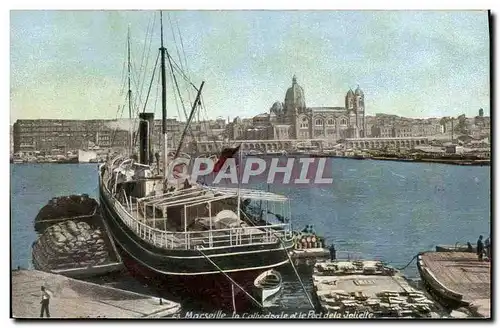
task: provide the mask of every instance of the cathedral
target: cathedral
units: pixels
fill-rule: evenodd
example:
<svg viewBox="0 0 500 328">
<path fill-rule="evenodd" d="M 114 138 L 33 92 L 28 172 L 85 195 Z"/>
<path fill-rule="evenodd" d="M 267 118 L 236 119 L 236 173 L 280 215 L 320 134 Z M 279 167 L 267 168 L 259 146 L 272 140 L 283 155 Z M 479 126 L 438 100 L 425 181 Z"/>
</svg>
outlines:
<svg viewBox="0 0 500 328">
<path fill-rule="evenodd" d="M 365 137 L 366 128 L 364 102 L 364 94 L 358 86 L 355 91 L 349 90 L 345 98 L 345 107 L 306 107 L 304 88 L 298 84 L 296 76 L 292 76 L 292 86 L 286 92 L 284 102 L 277 101 L 271 107 L 269 113 L 260 114 L 248 120 L 243 120 L 238 117 L 228 126 L 229 130 L 228 137 L 232 140 L 276 140 L 299 139 L 321 139 L 338 140 L 348 138 L 358 138 Z"/>
<path fill-rule="evenodd" d="M 365 119 L 364 96 L 363 92 L 358 86 L 355 91 L 349 90 L 345 97 L 345 107 L 306 107 L 305 95 L 303 87 L 298 84 L 296 76 L 292 77 L 292 86 L 287 90 L 284 103 L 278 101 L 273 104 L 270 110 L 270 123 L 274 126 L 272 139 L 334 139 L 357 138 L 364 137 L 366 129 Z M 288 138 L 284 135 L 286 129 L 288 132 Z"/>
</svg>

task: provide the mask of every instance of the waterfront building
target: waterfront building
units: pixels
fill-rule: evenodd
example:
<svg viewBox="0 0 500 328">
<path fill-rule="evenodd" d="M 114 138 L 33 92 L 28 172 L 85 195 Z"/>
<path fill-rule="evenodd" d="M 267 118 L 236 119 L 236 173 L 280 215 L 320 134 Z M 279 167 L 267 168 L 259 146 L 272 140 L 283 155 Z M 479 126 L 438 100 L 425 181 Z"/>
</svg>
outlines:
<svg viewBox="0 0 500 328">
<path fill-rule="evenodd" d="M 10 130 L 9 128 L 10 132 L 10 154 L 11 158 L 14 153 L 14 149 L 13 134 L 13 127 L 14 126 L 10 125 Z"/>
<path fill-rule="evenodd" d="M 307 107 L 305 97 L 304 88 L 299 85 L 297 78 L 293 76 L 291 85 L 286 92 L 284 102 L 276 101 L 271 107 L 268 113 L 259 114 L 250 121 L 245 122 L 238 117 L 228 126 L 229 138 L 235 140 L 275 140 L 298 139 L 324 139 L 337 140 L 351 137 L 357 138 L 366 136 L 365 107 L 364 93 L 358 86 L 355 91 L 350 89 L 345 96 L 345 107 Z"/>
<path fill-rule="evenodd" d="M 43 119 L 39 120 L 18 120 L 14 123 L 13 130 L 13 134 L 14 152 L 27 151 L 50 151 L 54 149 L 70 150 L 79 149 L 86 149 L 91 145 L 105 147 L 122 147 L 128 144 L 129 132 L 122 130 L 116 130 L 111 127 L 113 120 L 64 120 Z"/>
<path fill-rule="evenodd" d="M 474 118 L 466 118 L 462 115 L 453 119 L 449 117 L 439 118 L 408 118 L 388 114 L 378 113 L 374 116 L 366 116 L 364 92 L 358 86 L 354 91 L 349 88 L 344 99 L 344 106 L 326 107 L 307 107 L 304 88 L 299 84 L 295 75 L 292 79 L 292 84 L 286 91 L 284 101 L 275 101 L 269 111 L 247 119 L 237 117 L 226 126 L 226 135 L 229 140 L 313 140 L 322 139 L 329 142 L 341 142 L 346 139 L 359 138 L 415 138 L 419 137 L 440 138 L 446 138 L 451 132 L 454 121 L 453 131 L 459 134 L 469 134 L 475 138 L 481 138 L 489 134 L 489 117 L 484 117 L 484 111 L 480 110 L 479 115 Z"/>
<path fill-rule="evenodd" d="M 220 117 L 214 120 L 193 121 L 185 136 L 183 150 L 191 149 L 201 151 L 215 145 L 232 144 L 236 141 L 249 140 L 248 146 L 270 150 L 279 148 L 285 149 L 291 140 L 313 141 L 322 140 L 321 147 L 329 147 L 338 143 L 343 143 L 348 139 L 373 138 L 398 138 L 402 139 L 423 137 L 443 140 L 467 136 L 475 140 L 489 140 L 490 132 L 490 117 L 484 116 L 484 110 L 480 109 L 477 116 L 470 118 L 461 115 L 457 117 L 425 118 L 409 118 L 380 113 L 370 116 L 366 115 L 364 93 L 359 86 L 354 90 L 349 89 L 343 100 L 345 106 L 319 107 L 307 107 L 304 89 L 294 75 L 291 86 L 286 90 L 284 101 L 275 101 L 268 111 L 249 118 L 237 117 L 230 121 Z M 13 152 L 26 151 L 51 151 L 56 148 L 64 151 L 84 149 L 91 147 L 108 148 L 125 148 L 129 146 L 130 120 L 49 120 L 18 120 L 12 128 L 11 140 Z M 167 119 L 168 147 L 173 150 L 177 147 L 186 124 L 174 118 Z M 154 124 L 153 151 L 160 151 L 163 138 L 161 120 L 157 119 Z M 132 123 L 132 130 L 137 130 L 137 120 Z M 276 143 L 261 143 L 257 141 L 284 141 Z M 380 142 L 369 145 L 380 145 L 384 143 Z"/>
<path fill-rule="evenodd" d="M 55 149 L 67 151 L 72 150 L 95 148 L 125 148 L 130 146 L 130 124 L 129 120 L 69 120 L 47 119 L 38 119 L 36 120 L 18 120 L 13 124 L 12 140 L 14 153 L 20 152 L 35 151 L 49 152 Z M 167 120 L 167 130 L 169 133 L 169 146 L 174 147 L 182 131 L 181 129 L 182 123 L 174 119 Z M 155 135 L 154 139 L 155 143 L 154 148 L 158 148 L 161 140 L 161 120 L 155 120 Z M 132 122 L 132 127 L 137 127 L 137 122 Z"/>
<path fill-rule="evenodd" d="M 345 97 L 345 107 L 307 107 L 304 89 L 298 83 L 296 76 L 293 76 L 291 87 L 287 90 L 281 112 L 276 110 L 281 107 L 276 102 L 270 110 L 276 115 L 276 123 L 285 124 L 289 125 L 289 137 L 292 139 L 332 139 L 357 138 L 365 136 L 365 106 L 364 93 L 358 86 L 355 91 L 349 89 Z"/>
<path fill-rule="evenodd" d="M 168 140 L 167 140 L 169 148 L 175 148 L 181 136 L 183 129 L 183 123 L 174 118 L 166 119 L 166 127 L 168 134 Z M 154 121 L 153 138 L 153 151 L 157 152 L 161 151 L 163 141 L 162 124 L 162 119 L 157 119 Z M 186 137 L 189 138 L 189 136 Z"/>
</svg>

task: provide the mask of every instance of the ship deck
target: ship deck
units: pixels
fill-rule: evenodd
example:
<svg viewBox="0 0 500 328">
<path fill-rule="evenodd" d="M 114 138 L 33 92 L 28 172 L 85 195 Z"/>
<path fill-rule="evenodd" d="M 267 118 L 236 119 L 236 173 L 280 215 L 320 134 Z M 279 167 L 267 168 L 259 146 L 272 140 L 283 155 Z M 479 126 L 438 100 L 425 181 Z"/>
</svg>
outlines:
<svg viewBox="0 0 500 328">
<path fill-rule="evenodd" d="M 289 217 L 289 202 L 287 197 L 259 190 L 231 188 L 220 188 L 197 185 L 183 187 L 179 185 L 174 190 L 158 193 L 151 191 L 152 195 L 138 198 L 128 194 L 122 186 L 128 183 L 135 183 L 135 180 L 118 179 L 119 172 L 128 177 L 132 171 L 124 164 L 120 164 L 116 175 L 117 183 L 110 175 L 110 170 L 101 170 L 101 180 L 104 196 L 111 201 L 109 205 L 131 230 L 143 239 L 157 246 L 169 249 L 189 249 L 230 247 L 234 246 L 275 243 L 278 239 L 277 235 L 284 235 L 289 232 L 289 222 L 285 223 L 284 217 Z M 238 215 L 238 202 L 239 198 L 270 202 L 267 214 L 272 213 L 281 223 L 272 224 L 258 217 L 249 216 L 243 208 L 241 212 L 247 220 Z M 110 192 L 109 187 L 115 191 Z"/>
<path fill-rule="evenodd" d="M 180 311 L 180 304 L 163 299 L 160 305 L 159 298 L 114 288 L 81 281 L 54 274 L 33 270 L 17 270 L 11 272 L 12 291 L 11 298 L 11 313 L 13 318 L 19 319 L 36 318 L 40 316 L 41 285 L 45 286 L 52 294 L 49 307 L 51 318 L 154 318 L 170 316 Z"/>
<path fill-rule="evenodd" d="M 490 273 L 491 263 L 485 261 L 479 262 L 475 253 L 465 252 L 427 252 L 420 255 L 420 266 L 425 269 L 422 273 L 422 278 L 439 294 L 446 296 L 455 296 L 461 299 L 464 303 L 468 303 L 470 308 L 483 317 L 490 317 L 491 279 Z"/>
</svg>

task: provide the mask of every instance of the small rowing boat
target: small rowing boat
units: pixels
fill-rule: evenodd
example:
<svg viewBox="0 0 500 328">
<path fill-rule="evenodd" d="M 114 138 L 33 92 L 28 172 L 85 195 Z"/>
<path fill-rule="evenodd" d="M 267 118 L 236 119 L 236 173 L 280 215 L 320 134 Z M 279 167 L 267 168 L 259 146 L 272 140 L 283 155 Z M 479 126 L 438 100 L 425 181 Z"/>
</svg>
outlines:
<svg viewBox="0 0 500 328">
<path fill-rule="evenodd" d="M 269 299 L 280 291 L 282 287 L 282 279 L 281 275 L 278 271 L 274 270 L 268 270 L 259 275 L 254 281 L 255 291 L 254 295 L 258 298 L 256 299 L 265 306 L 265 301 Z"/>
</svg>

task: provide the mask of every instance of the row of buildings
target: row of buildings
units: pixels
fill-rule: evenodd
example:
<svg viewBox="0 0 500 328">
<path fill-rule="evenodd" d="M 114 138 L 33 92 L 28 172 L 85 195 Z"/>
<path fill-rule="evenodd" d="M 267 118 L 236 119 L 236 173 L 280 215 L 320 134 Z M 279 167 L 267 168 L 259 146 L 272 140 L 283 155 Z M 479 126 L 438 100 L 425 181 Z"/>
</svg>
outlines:
<svg viewBox="0 0 500 328">
<path fill-rule="evenodd" d="M 438 118 L 416 119 L 401 117 L 396 115 L 380 114 L 373 116 L 365 116 L 365 93 L 358 87 L 354 90 L 348 90 L 345 96 L 345 102 L 343 107 L 306 107 L 304 88 L 298 84 L 295 75 L 292 79 L 292 84 L 286 91 L 284 102 L 276 101 L 267 113 L 263 113 L 248 119 L 241 119 L 237 117 L 227 126 L 227 137 L 232 140 L 274 140 L 297 139 L 317 139 L 340 140 L 351 138 L 395 138 L 418 137 L 431 137 L 449 134 L 453 131 L 462 134 L 468 134 L 475 138 L 482 138 L 490 134 L 490 118 L 485 116 L 481 108 L 476 117 L 468 118 L 462 115 L 457 118 L 446 117 Z"/>
<path fill-rule="evenodd" d="M 250 140 L 300 140 L 323 139 L 332 142 L 341 142 L 345 139 L 356 138 L 386 138 L 435 137 L 467 135 L 473 138 L 480 139 L 490 136 L 490 117 L 485 117 L 482 108 L 476 117 L 469 118 L 462 115 L 455 118 L 446 117 L 422 119 L 414 119 L 385 114 L 365 115 L 365 93 L 358 87 L 354 90 L 347 90 L 343 107 L 307 107 L 304 89 L 293 76 L 291 86 L 286 90 L 284 102 L 276 101 L 267 112 L 251 118 L 235 118 L 231 123 L 224 118 L 192 123 L 185 136 L 185 145 L 193 146 L 196 142 Z M 137 128 L 137 121 L 123 120 L 63 120 L 43 119 L 41 120 L 17 120 L 12 129 L 12 149 L 14 153 L 28 151 L 49 151 L 56 150 L 67 151 L 92 148 L 127 148 L 135 137 L 134 132 Z M 167 119 L 167 129 L 170 149 L 177 147 L 186 123 L 174 119 Z M 157 119 L 155 123 L 155 144 L 160 145 L 161 139 L 161 120 Z"/>
<path fill-rule="evenodd" d="M 137 146 L 136 133 L 138 122 L 125 119 L 115 120 L 74 120 L 41 119 L 37 120 L 17 120 L 11 128 L 11 153 L 36 151 L 47 152 L 64 152 L 82 149 L 111 148 L 115 149 L 128 148 L 132 140 Z M 226 120 L 219 119 L 193 123 L 185 137 L 185 143 L 188 144 L 195 140 L 203 141 L 222 140 L 226 130 Z M 181 122 L 176 119 L 167 119 L 167 127 L 169 148 L 176 148 L 185 127 L 185 122 Z M 159 146 L 161 141 L 162 123 L 160 119 L 155 119 L 154 139 Z"/>
</svg>

